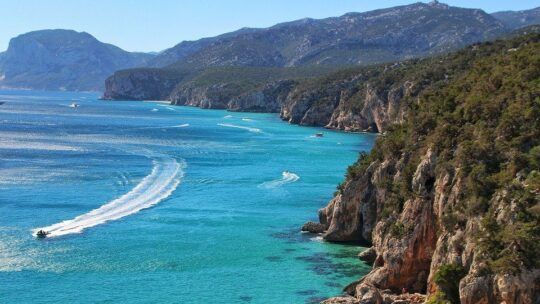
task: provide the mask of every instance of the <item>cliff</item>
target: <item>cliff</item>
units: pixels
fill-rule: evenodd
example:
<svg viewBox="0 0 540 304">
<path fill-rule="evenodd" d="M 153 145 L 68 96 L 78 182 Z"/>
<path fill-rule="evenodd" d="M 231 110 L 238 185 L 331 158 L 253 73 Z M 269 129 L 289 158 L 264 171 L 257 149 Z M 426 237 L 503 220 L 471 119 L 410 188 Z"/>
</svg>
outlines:
<svg viewBox="0 0 540 304">
<path fill-rule="evenodd" d="M 371 252 L 375 256 L 371 272 L 345 289 L 349 296 L 330 299 L 323 303 L 422 303 L 426 294 L 428 303 L 536 303 L 540 296 L 540 151 L 540 35 L 535 34 L 509 40 L 477 45 L 444 58 L 444 65 L 430 67 L 431 73 L 438 74 L 439 68 L 446 67 L 443 77 L 429 83 L 415 93 L 407 93 L 415 84 L 403 86 L 402 98 L 403 118 L 387 128 L 386 134 L 380 137 L 370 154 L 363 154 L 349 170 L 335 197 L 318 214 L 327 241 L 364 241 L 372 244 Z M 412 65 L 406 69 L 417 70 L 423 66 Z"/>
</svg>

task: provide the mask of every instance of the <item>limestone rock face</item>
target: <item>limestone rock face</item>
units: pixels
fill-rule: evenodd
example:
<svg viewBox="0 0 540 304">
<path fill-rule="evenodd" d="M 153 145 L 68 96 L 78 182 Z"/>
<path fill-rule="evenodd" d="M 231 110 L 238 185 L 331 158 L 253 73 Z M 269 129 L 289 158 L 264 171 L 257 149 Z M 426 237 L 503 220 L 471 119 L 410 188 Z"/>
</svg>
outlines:
<svg viewBox="0 0 540 304">
<path fill-rule="evenodd" d="M 283 80 L 281 81 L 271 82 L 267 84 L 261 89 L 246 93 L 231 99 L 228 103 L 228 109 L 232 111 L 251 112 L 260 112 L 277 113 L 279 112 L 289 93 L 296 84 L 296 82 L 291 80 Z"/>
<path fill-rule="evenodd" d="M 343 191 L 332 199 L 327 206 L 319 211 L 320 222 L 328 228 L 323 237 L 329 241 L 356 241 L 360 239 L 371 242 L 373 246 L 365 255 L 375 254 L 372 271 L 360 280 L 345 289 L 355 300 L 348 298 L 335 298 L 326 303 L 376 303 L 423 303 L 426 294 L 431 295 L 438 291 L 433 277 L 441 266 L 447 264 L 463 265 L 468 274 L 459 282 L 459 294 L 461 303 L 535 303 L 540 294 L 540 269 L 524 269 L 517 275 L 495 275 L 486 273 L 484 262 L 475 249 L 476 239 L 481 229 L 481 217 L 473 215 L 467 218 L 458 218 L 455 224 L 448 219 L 453 216 L 450 211 L 460 205 L 461 194 L 464 190 L 464 181 L 459 178 L 459 169 L 435 171 L 437 156 L 433 149 L 428 149 L 419 159 L 413 172 L 411 185 L 414 196 L 405 201 L 400 213 L 384 214 L 383 209 L 389 198 L 384 181 L 401 179 L 402 164 L 410 156 L 401 154 L 401 159 L 388 159 L 371 163 L 361 176 L 346 180 Z M 505 191 L 493 196 L 490 205 L 495 206 L 497 221 L 502 225 L 511 223 L 515 213 L 515 203 L 508 204 Z M 419 295 L 413 299 L 409 296 L 415 293 Z"/>
<path fill-rule="evenodd" d="M 387 170 L 392 170 L 392 162 L 386 162 L 384 163 L 374 163 L 366 170 L 366 174 L 355 180 L 348 181 L 343 191 L 331 200 L 327 207 L 319 210 L 319 215 L 322 224 L 326 225 L 327 229 L 324 238 L 329 241 L 363 241 L 372 242 L 373 231 L 376 225 L 378 208 L 384 202 L 385 198 L 386 190 L 376 186 L 378 183 L 382 182 L 382 178 L 389 174 Z"/>
<path fill-rule="evenodd" d="M 197 86 L 189 84 L 187 85 L 177 86 L 169 98 L 172 104 L 179 105 L 184 105 L 198 107 L 208 109 L 226 109 L 229 100 L 228 91 L 230 88 L 228 84 L 219 84 L 208 86 Z"/>
<path fill-rule="evenodd" d="M 359 259 L 369 264 L 373 264 L 374 263 L 376 258 L 377 258 L 377 254 L 376 250 L 372 247 L 369 248 L 363 251 L 358 254 Z"/>
<path fill-rule="evenodd" d="M 411 90 L 413 84 L 407 80 L 403 84 L 399 84 L 389 90 L 382 89 L 368 82 L 365 86 L 363 97 L 362 108 L 356 111 L 349 109 L 347 100 L 344 100 L 338 105 L 326 127 L 352 131 L 360 131 L 383 132 L 390 124 L 403 122 L 404 112 L 401 102 L 405 96 L 410 96 L 416 92 Z M 353 95 L 348 98 L 358 98 L 358 96 Z"/>
<path fill-rule="evenodd" d="M 349 297 L 336 297 L 328 299 L 320 303 L 323 304 L 358 304 L 360 303 L 359 300 L 354 297 L 353 297 L 347 296 Z"/>
<path fill-rule="evenodd" d="M 179 85 L 174 89 L 169 98 L 172 104 L 179 105 L 185 105 L 209 109 L 226 109 L 231 111 L 252 112 L 264 112 L 275 113 L 279 111 L 289 92 L 297 82 L 290 80 L 282 80 L 268 83 L 261 87 L 243 93 L 238 89 L 236 84 L 227 82 L 211 85 L 199 85 L 192 83 Z"/>
<path fill-rule="evenodd" d="M 280 115 L 283 119 L 291 123 L 305 125 L 326 126 L 339 102 L 342 94 L 342 89 L 349 83 L 336 83 L 324 87 L 313 90 L 309 89 L 296 89 L 291 92 L 281 110 Z"/>
<path fill-rule="evenodd" d="M 154 73 L 146 71 L 144 72 L 132 72 L 128 78 L 120 74 L 115 74 L 107 79 L 105 83 L 106 89 L 102 99 L 121 100 L 164 100 L 168 99 L 168 94 L 164 94 L 164 92 L 169 92 L 176 86 L 178 79 L 173 75 L 169 75 L 162 73 Z"/>
</svg>

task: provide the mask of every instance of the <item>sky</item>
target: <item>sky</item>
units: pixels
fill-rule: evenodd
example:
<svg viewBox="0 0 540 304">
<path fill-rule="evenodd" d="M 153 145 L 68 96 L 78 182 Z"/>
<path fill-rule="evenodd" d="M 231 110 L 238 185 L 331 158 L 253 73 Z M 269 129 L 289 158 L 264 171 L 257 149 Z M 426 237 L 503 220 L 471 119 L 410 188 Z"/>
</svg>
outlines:
<svg viewBox="0 0 540 304">
<path fill-rule="evenodd" d="M 34 30 L 60 28 L 88 32 L 101 41 L 113 44 L 129 51 L 158 51 L 171 47 L 184 40 L 194 40 L 205 37 L 209 37 L 246 27 L 267 27 L 277 23 L 309 17 L 314 18 L 322 18 L 341 15 L 348 12 L 360 12 L 418 2 L 415 0 L 241 0 L 84 0 L 0 0 L 0 51 L 7 49 L 10 38 Z M 523 10 L 540 6 L 540 0 L 477 0 L 473 1 L 455 0 L 442 1 L 453 6 L 480 8 L 488 12 L 507 10 Z"/>
</svg>

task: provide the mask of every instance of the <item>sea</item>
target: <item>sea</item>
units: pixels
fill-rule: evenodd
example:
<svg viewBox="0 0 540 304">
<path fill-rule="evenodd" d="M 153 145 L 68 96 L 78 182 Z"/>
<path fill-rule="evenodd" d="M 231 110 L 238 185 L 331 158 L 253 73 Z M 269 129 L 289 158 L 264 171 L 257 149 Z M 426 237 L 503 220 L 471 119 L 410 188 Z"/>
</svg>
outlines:
<svg viewBox="0 0 540 304">
<path fill-rule="evenodd" d="M 376 135 L 347 133 L 288 124 L 276 114 L 241 113 L 176 106 L 158 102 L 102 101 L 96 93 L 1 90 L 0 95 L 0 169 L 0 303 L 317 303 L 324 298 L 341 294 L 343 287 L 367 273 L 371 267 L 358 260 L 357 255 L 363 248 L 357 244 L 335 244 L 324 242 L 320 236 L 301 233 L 300 228 L 305 221 L 317 219 L 317 210 L 327 204 L 344 176 L 347 167 L 356 160 L 360 151 L 370 151 Z M 35 237 L 38 230 L 47 231 L 47 238 Z M 324 137 L 314 136 L 323 131 Z"/>
</svg>

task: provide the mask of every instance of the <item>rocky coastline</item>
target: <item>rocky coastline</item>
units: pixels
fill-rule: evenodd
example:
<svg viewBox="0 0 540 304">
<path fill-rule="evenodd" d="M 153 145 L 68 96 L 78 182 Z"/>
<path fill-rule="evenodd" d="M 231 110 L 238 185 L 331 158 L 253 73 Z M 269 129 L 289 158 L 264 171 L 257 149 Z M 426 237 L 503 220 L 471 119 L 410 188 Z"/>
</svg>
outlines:
<svg viewBox="0 0 540 304">
<path fill-rule="evenodd" d="M 540 298 L 540 270 L 537 263 L 539 232 L 525 227 L 538 227 L 538 215 L 539 189 L 530 186 L 539 166 L 534 162 L 512 170 L 505 169 L 496 162 L 514 162 L 517 155 L 530 153 L 530 148 L 512 145 L 520 135 L 501 128 L 515 103 L 523 111 L 532 105 L 532 99 L 522 100 L 510 97 L 499 103 L 497 110 L 489 111 L 490 103 L 476 103 L 475 93 L 481 91 L 486 100 L 501 100 L 498 96 L 510 96 L 509 91 L 526 89 L 530 78 L 518 78 L 517 66 L 530 68 L 532 73 L 539 73 L 538 67 L 530 64 L 535 60 L 524 56 L 538 47 L 538 35 L 511 41 L 473 47 L 469 52 L 485 52 L 481 57 L 463 53 L 454 58 L 468 61 L 462 75 L 448 74 L 448 79 L 432 84 L 437 90 L 426 89 L 418 94 L 405 116 L 405 120 L 389 130 L 387 136 L 381 136 L 370 154 L 362 155 L 356 164 L 350 167 L 346 179 L 333 199 L 318 212 L 319 223 L 308 222 L 301 230 L 322 234 L 324 240 L 332 242 L 360 241 L 369 243 L 371 247 L 359 255 L 360 259 L 372 265 L 372 270 L 365 276 L 343 289 L 346 295 L 329 299 L 323 303 L 436 303 L 537 303 Z M 477 147 L 484 142 L 489 143 L 495 151 L 500 145 L 514 152 L 496 158 L 471 152 L 463 152 L 470 144 Z M 490 160 L 499 177 L 505 175 L 506 182 L 485 184 L 488 177 L 479 175 Z M 485 87 L 499 67 L 506 71 L 498 76 L 510 83 L 515 80 L 516 87 Z M 423 107 L 422 104 L 443 104 L 449 100 L 456 100 L 446 111 L 454 111 L 451 118 L 444 112 L 433 111 L 437 106 Z M 467 121 L 453 126 L 446 125 L 444 120 Z M 470 107 L 475 107 L 475 116 L 465 116 Z M 469 86 L 467 95 L 459 95 L 463 86 Z M 531 117 L 532 121 L 526 124 L 534 129 L 537 118 Z M 521 52 L 523 57 L 513 56 L 512 52 Z M 490 119 L 490 127 L 483 125 Z M 528 143 L 534 147 L 538 141 Z"/>
<path fill-rule="evenodd" d="M 362 155 L 357 163 L 352 166 L 334 198 L 318 213 L 319 223 L 306 223 L 301 230 L 321 234 L 329 242 L 362 242 L 370 245 L 369 251 L 358 257 L 373 265 L 370 273 L 345 288 L 345 296 L 329 299 L 322 303 L 459 303 L 535 303 L 540 291 L 540 268 L 520 265 L 514 272 L 494 270 L 484 252 L 479 251 L 479 237 L 486 233 L 486 219 L 492 219 L 497 227 L 523 227 L 522 219 L 511 216 L 517 212 L 529 214 L 525 205 L 513 196 L 515 189 L 529 189 L 525 178 L 517 173 L 508 183 L 514 188 L 496 187 L 487 199 L 469 198 L 471 179 L 465 169 L 452 163 L 463 161 L 459 156 L 461 141 L 443 151 L 440 146 L 452 142 L 461 134 L 476 133 L 447 126 L 438 133 L 432 133 L 439 120 L 427 117 L 446 112 L 423 107 L 433 100 L 446 100 L 437 93 L 455 94 L 464 87 L 482 84 L 487 98 L 497 98 L 500 87 L 483 83 L 475 79 L 471 69 L 491 58 L 490 68 L 512 60 L 503 61 L 497 57 L 509 53 L 520 53 L 520 49 L 538 48 L 538 34 L 524 37 L 472 46 L 459 52 L 438 57 L 346 71 L 312 79 L 274 81 L 240 93 L 236 83 L 223 83 L 208 85 L 189 83 L 175 86 L 171 94 L 163 97 L 173 104 L 234 111 L 278 113 L 284 121 L 301 125 L 317 126 L 346 131 L 365 131 L 382 133 L 370 155 Z M 521 252 L 524 245 L 519 240 L 505 245 L 502 252 Z M 490 114 L 500 120 L 507 105 L 501 105 L 499 112 Z M 431 144 L 426 143 L 428 138 L 432 138 Z"/>
</svg>

